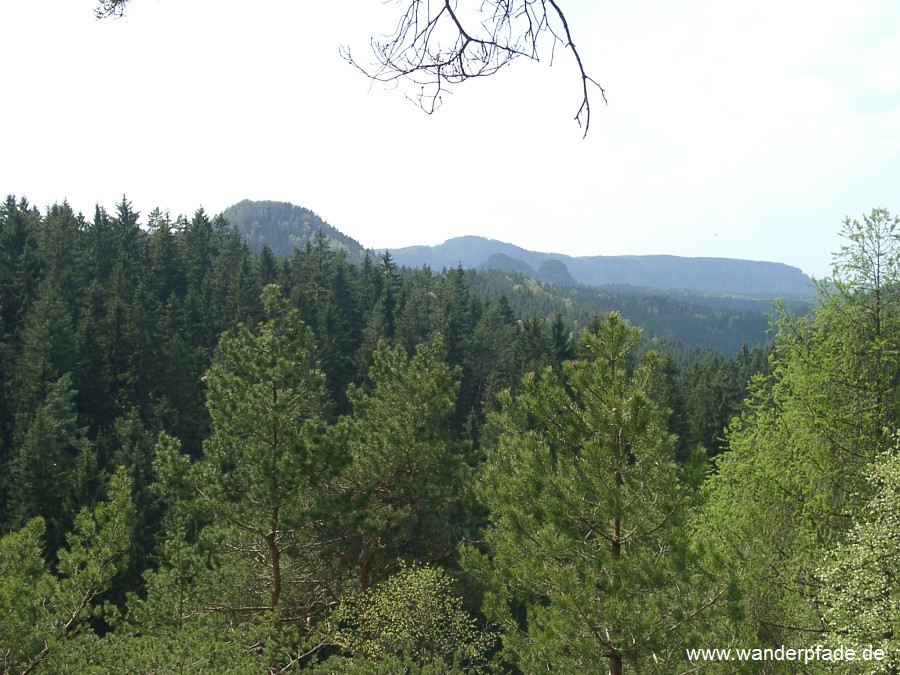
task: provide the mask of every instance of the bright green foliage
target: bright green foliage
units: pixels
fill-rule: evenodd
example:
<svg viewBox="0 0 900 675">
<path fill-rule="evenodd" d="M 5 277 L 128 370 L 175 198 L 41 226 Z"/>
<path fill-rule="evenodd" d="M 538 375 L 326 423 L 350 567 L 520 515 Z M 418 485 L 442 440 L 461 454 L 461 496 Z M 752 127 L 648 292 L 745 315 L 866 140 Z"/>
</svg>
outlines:
<svg viewBox="0 0 900 675">
<path fill-rule="evenodd" d="M 492 636 L 479 630 L 473 617 L 462 608 L 462 601 L 453 591 L 451 580 L 441 569 L 429 567 L 404 567 L 397 573 L 374 587 L 349 598 L 329 617 L 329 644 L 339 647 L 358 662 L 407 663 L 418 672 L 421 667 L 432 667 L 437 672 L 480 672 L 494 640 Z M 338 657 L 323 664 L 322 670 L 331 670 L 331 665 L 338 664 L 342 672 L 349 668 L 353 672 L 379 672 L 373 664 L 367 668 Z"/>
<path fill-rule="evenodd" d="M 505 656 L 525 672 L 553 669 L 562 672 L 609 671 L 621 674 L 623 664 L 633 664 L 634 672 L 646 672 L 678 655 L 678 631 L 688 610 L 685 570 L 684 514 L 688 492 L 679 479 L 672 458 L 673 439 L 666 431 L 666 413 L 649 396 L 654 383 L 655 358 L 650 354 L 632 370 L 629 365 L 640 333 L 613 313 L 600 322 L 598 334 L 582 335 L 590 358 L 563 363 L 564 382 L 549 368 L 526 377 L 520 395 L 503 395 L 501 412 L 492 418 L 501 431 L 498 447 L 489 451 L 477 492 L 490 511 L 490 569 L 496 590 L 487 598 L 486 613 L 504 628 Z"/>
<path fill-rule="evenodd" d="M 748 620 L 734 626 L 723 620 L 721 645 L 732 641 L 739 646 L 807 641 L 810 632 L 824 629 L 818 598 L 821 582 L 815 573 L 825 551 L 833 548 L 848 537 L 853 518 L 861 515 L 873 489 L 866 479 L 871 463 L 887 450 L 900 406 L 900 305 L 900 245 L 898 220 L 877 209 L 861 223 L 846 221 L 844 235 L 848 241 L 835 266 L 836 279 L 820 285 L 821 305 L 807 319 L 797 319 L 784 311 L 778 318 L 772 377 L 758 380 L 742 416 L 728 431 L 729 452 L 719 458 L 717 474 L 709 481 L 707 515 L 698 534 L 722 559 L 722 567 L 739 582 L 745 599 L 738 608 Z"/>
<path fill-rule="evenodd" d="M 110 480 L 108 500 L 91 510 L 84 509 L 75 519 L 75 529 L 68 537 L 68 546 L 59 552 L 58 575 L 51 573 L 41 554 L 44 527 L 41 517 L 30 520 L 23 529 L 0 538 L 0 635 L 4 672 L 30 672 L 41 664 L 50 672 L 61 672 L 60 664 L 73 657 L 67 650 L 77 647 L 89 620 L 104 615 L 104 609 L 96 600 L 108 589 L 115 574 L 126 563 L 132 531 L 133 509 L 130 499 L 130 486 L 124 472 L 119 471 Z"/>
<path fill-rule="evenodd" d="M 900 405 L 900 279 L 900 219 L 881 208 L 864 217 L 863 222 L 845 220 L 842 235 L 848 242 L 839 252 L 834 268 L 833 290 L 826 285 L 821 288 L 830 333 L 822 345 L 833 363 L 828 374 L 840 388 L 840 414 L 833 423 L 836 431 L 850 436 L 855 432 L 861 444 L 875 443 L 869 449 L 879 452 L 885 450 L 891 439 L 883 433 L 887 427 L 896 426 Z"/>
<path fill-rule="evenodd" d="M 51 613 L 50 607 L 59 582 L 47 569 L 43 556 L 44 523 L 40 517 L 31 520 L 21 529 L 0 538 L 0 642 L 2 646 L 3 672 L 25 667 L 43 650 L 45 637 L 39 627 L 51 625 L 56 618 Z"/>
<path fill-rule="evenodd" d="M 440 339 L 420 345 L 411 359 L 400 346 L 391 348 L 384 340 L 376 347 L 370 372 L 371 390 L 352 387 L 349 394 L 354 414 L 344 420 L 343 431 L 351 462 L 333 488 L 350 503 L 350 532 L 335 533 L 344 540 L 340 547 L 363 587 L 373 584 L 395 569 L 398 558 L 436 561 L 448 558 L 454 553 L 468 519 L 466 513 L 467 475 L 462 445 L 451 436 L 450 423 L 459 386 L 459 368 L 450 369 L 443 360 L 443 345 Z"/>
<path fill-rule="evenodd" d="M 246 642 L 266 635 L 264 630 L 253 630 L 244 625 L 239 632 L 226 633 L 197 624 L 192 624 L 164 636 L 157 633 L 129 633 L 127 629 L 118 628 L 116 632 L 101 639 L 93 639 L 77 652 L 69 655 L 60 666 L 60 671 L 85 675 L 107 675 L 111 673 L 139 673 L 143 675 L 160 675 L 206 673 L 220 675 L 246 675 L 250 673 L 266 673 L 266 662 L 262 655 L 247 648 Z"/>
<path fill-rule="evenodd" d="M 881 649 L 886 657 L 883 661 L 853 664 L 858 667 L 851 672 L 870 673 L 896 672 L 900 667 L 900 543 L 900 454 L 888 454 L 876 463 L 869 475 L 874 494 L 865 511 L 845 540 L 828 558 L 820 570 L 823 586 L 820 598 L 824 606 L 824 615 L 829 641 L 854 648 L 860 653 L 867 647 Z"/>
<path fill-rule="evenodd" d="M 263 607 L 245 615 L 226 604 L 228 599 L 236 597 L 243 586 L 249 583 L 247 561 L 219 557 L 206 538 L 196 541 L 198 521 L 189 460 L 180 450 L 178 441 L 162 434 L 155 450 L 154 468 L 159 478 L 155 491 L 168 508 L 164 521 L 166 535 L 159 552 L 165 564 L 145 574 L 145 592 L 143 596 L 129 595 L 126 619 L 116 624 L 114 631 L 101 639 L 92 640 L 86 648 L 72 658 L 70 665 L 73 672 L 103 674 L 114 664 L 123 672 L 158 673 L 195 672 L 237 673 L 264 672 L 267 656 L 262 648 L 252 649 L 252 645 L 263 645 L 272 635 L 272 617 Z M 244 579 L 233 573 L 234 569 L 243 570 Z"/>
<path fill-rule="evenodd" d="M 67 547 L 58 553 L 58 571 L 63 577 L 60 583 L 63 593 L 69 596 L 67 606 L 69 618 L 81 612 L 89 616 L 87 603 L 107 588 L 112 577 L 126 564 L 131 541 L 134 518 L 134 509 L 131 499 L 131 484 L 126 472 L 120 469 L 110 479 L 107 499 L 91 510 L 84 509 L 75 517 L 74 532 L 67 536 Z"/>
</svg>

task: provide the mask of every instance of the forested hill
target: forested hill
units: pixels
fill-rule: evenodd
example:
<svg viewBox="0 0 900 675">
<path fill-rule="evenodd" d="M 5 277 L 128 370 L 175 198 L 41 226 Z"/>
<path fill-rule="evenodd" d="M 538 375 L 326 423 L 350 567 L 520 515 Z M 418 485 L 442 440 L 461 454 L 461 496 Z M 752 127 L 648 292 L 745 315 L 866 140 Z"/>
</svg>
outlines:
<svg viewBox="0 0 900 675">
<path fill-rule="evenodd" d="M 285 202 L 244 200 L 225 209 L 223 215 L 242 235 L 253 253 L 258 253 L 266 244 L 277 256 L 288 257 L 296 247 L 302 248 L 314 235 L 321 232 L 333 248 L 346 251 L 349 262 L 359 262 L 365 253 L 361 243 L 345 235 L 322 219 L 311 210 Z"/>
<path fill-rule="evenodd" d="M 782 263 L 716 258 L 693 258 L 664 255 L 634 256 L 591 256 L 575 257 L 559 254 L 530 251 L 511 244 L 476 236 L 453 238 L 438 246 L 416 246 L 389 250 L 397 266 L 412 268 L 427 266 L 437 271 L 461 266 L 465 269 L 491 269 L 517 273 L 560 287 L 591 286 L 627 286 L 646 289 L 683 290 L 711 294 L 743 295 L 769 299 L 777 297 L 806 298 L 812 294 L 811 279 L 800 270 Z M 345 251 L 349 262 L 359 263 L 366 253 L 363 245 L 334 228 L 311 210 L 285 202 L 244 200 L 225 209 L 222 214 L 243 236 L 252 252 L 257 253 L 267 244 L 277 256 L 286 257 L 321 231 L 333 249 Z"/>
<path fill-rule="evenodd" d="M 718 258 L 680 257 L 665 255 L 633 256 L 590 256 L 574 257 L 561 254 L 534 252 L 507 243 L 476 236 L 467 236 L 451 239 L 437 246 L 417 246 L 390 250 L 397 264 L 412 267 L 429 266 L 437 270 L 459 266 L 468 269 L 488 268 L 516 272 L 558 285 L 577 285 L 599 286 L 620 284 L 665 289 L 686 289 L 706 292 L 791 297 L 805 297 L 811 294 L 810 278 L 797 268 L 781 263 Z"/>
</svg>

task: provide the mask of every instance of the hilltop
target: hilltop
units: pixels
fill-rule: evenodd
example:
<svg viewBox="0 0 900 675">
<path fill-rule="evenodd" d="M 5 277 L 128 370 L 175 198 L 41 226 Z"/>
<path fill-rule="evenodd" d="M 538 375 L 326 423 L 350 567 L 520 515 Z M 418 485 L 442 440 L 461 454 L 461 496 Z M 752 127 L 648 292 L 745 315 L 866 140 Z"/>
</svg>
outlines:
<svg viewBox="0 0 900 675">
<path fill-rule="evenodd" d="M 697 296 L 733 296 L 765 301 L 778 297 L 803 299 L 812 294 L 811 279 L 799 269 L 782 263 L 706 257 L 681 257 L 668 255 L 590 256 L 575 257 L 562 254 L 533 251 L 508 243 L 477 236 L 456 237 L 436 246 L 417 246 L 387 249 L 398 266 L 412 268 L 427 266 L 437 271 L 450 268 L 497 270 L 519 274 L 563 288 L 586 287 L 615 288 L 617 293 L 644 293 L 654 290 Z M 296 246 L 302 248 L 311 237 L 321 232 L 333 248 L 344 251 L 351 262 L 360 262 L 367 252 L 361 243 L 337 230 L 311 210 L 285 202 L 244 200 L 224 210 L 223 214 L 241 233 L 251 250 L 257 252 L 267 245 L 279 256 L 289 256 Z"/>
<path fill-rule="evenodd" d="M 360 243 L 344 234 L 329 224 L 311 210 L 285 202 L 243 200 L 225 209 L 222 213 L 234 227 L 241 233 L 252 252 L 257 253 L 266 245 L 277 255 L 287 257 L 297 248 L 302 248 L 312 237 L 321 232 L 333 248 L 345 251 L 349 261 L 359 262 L 364 255 L 364 249 Z"/>
</svg>

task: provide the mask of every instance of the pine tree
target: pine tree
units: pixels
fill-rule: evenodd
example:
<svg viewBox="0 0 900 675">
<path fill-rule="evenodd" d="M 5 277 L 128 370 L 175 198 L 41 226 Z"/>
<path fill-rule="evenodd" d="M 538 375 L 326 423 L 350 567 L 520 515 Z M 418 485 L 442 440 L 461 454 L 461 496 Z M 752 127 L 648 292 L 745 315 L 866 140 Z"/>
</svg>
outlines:
<svg viewBox="0 0 900 675">
<path fill-rule="evenodd" d="M 0 308 L 3 324 L 8 336 L 15 339 L 29 307 L 36 296 L 41 275 L 37 240 L 36 235 L 41 219 L 39 212 L 30 206 L 24 197 L 17 202 L 14 196 L 9 195 L 0 208 Z"/>
<path fill-rule="evenodd" d="M 467 474 L 463 445 L 454 440 L 450 422 L 459 385 L 459 369 L 450 369 L 443 360 L 443 343 L 439 340 L 420 345 L 410 359 L 401 345 L 391 347 L 383 340 L 376 349 L 370 374 L 371 390 L 351 387 L 352 416 L 345 418 L 341 445 L 349 448 L 349 464 L 331 488 L 351 505 L 348 522 L 338 521 L 334 537 L 342 542 L 338 549 L 364 589 L 397 570 L 398 560 L 447 561 L 467 531 Z"/>
<path fill-rule="evenodd" d="M 103 620 L 109 608 L 98 602 L 111 585 L 113 579 L 127 558 L 132 530 L 133 506 L 130 501 L 130 486 L 123 472 L 117 472 L 110 480 L 107 500 L 90 509 L 84 509 L 76 516 L 74 530 L 66 536 L 67 546 L 59 552 L 55 575 L 42 557 L 44 522 L 40 517 L 29 520 L 21 529 L 0 538 L 0 643 L 3 647 L 4 672 L 31 673 L 40 667 L 47 672 L 82 672 L 77 666 L 71 667 L 66 664 L 90 649 L 92 631 L 90 625 L 92 619 Z"/>
<path fill-rule="evenodd" d="M 297 249 L 291 260 L 292 283 L 291 299 L 298 308 L 303 319 L 313 330 L 318 348 L 317 356 L 324 370 L 330 397 L 339 412 L 346 412 L 348 408 L 346 396 L 347 386 L 358 378 L 353 356 L 362 338 L 361 316 L 352 293 L 351 267 L 346 261 L 344 253 L 333 251 L 325 235 L 321 232 L 308 241 L 302 250 Z"/>
<path fill-rule="evenodd" d="M 183 239 L 185 243 L 185 260 L 190 287 L 197 290 L 203 289 L 203 282 L 212 269 L 213 261 L 218 248 L 218 240 L 211 221 L 203 209 L 199 208 L 190 221 L 186 223 L 183 235 Z"/>
<path fill-rule="evenodd" d="M 330 459 L 321 444 L 323 411 L 326 405 L 324 378 L 315 360 L 315 347 L 311 331 L 280 295 L 278 287 L 268 286 L 262 295 L 267 319 L 253 330 L 244 324 L 222 337 L 207 376 L 207 404 L 213 427 L 198 461 L 191 466 L 173 441 L 163 438 L 157 446 L 157 470 L 169 509 L 187 516 L 170 523 L 167 563 L 159 574 L 160 580 L 178 573 L 182 560 L 210 559 L 209 565 L 193 568 L 195 577 L 188 593 L 192 610 L 192 627 L 244 625 L 248 639 L 261 639 L 253 626 L 269 625 L 262 637 L 263 652 L 274 654 L 293 631 L 308 632 L 315 618 L 335 601 L 325 581 L 327 566 L 319 554 L 317 502 L 321 484 L 331 477 Z"/>
<path fill-rule="evenodd" d="M 498 446 L 488 450 L 477 493 L 489 510 L 490 526 L 486 535 L 490 556 L 480 564 L 487 566 L 494 589 L 488 596 L 484 611 L 504 629 L 504 654 L 517 667 L 527 672 L 549 669 L 571 672 L 597 671 L 604 662 L 617 675 L 630 663 L 636 672 L 670 668 L 672 659 L 683 658 L 678 635 L 691 608 L 686 560 L 685 513 L 691 490 L 681 481 L 672 458 L 674 439 L 666 432 L 666 412 L 651 399 L 656 363 L 651 353 L 632 370 L 630 364 L 640 333 L 613 313 L 599 323 L 598 334 L 582 334 L 588 358 L 563 363 L 565 384 L 551 368 L 525 377 L 520 394 L 504 393 L 501 411 L 491 417 L 499 432 Z"/>
<path fill-rule="evenodd" d="M 84 233 L 87 226 L 80 214 L 76 215 L 65 200 L 60 204 L 55 204 L 50 207 L 37 233 L 38 248 L 46 276 L 54 278 L 69 311 L 74 313 L 77 307 L 81 289 L 85 286 L 90 276 L 90 272 L 86 264 L 85 238 Z"/>
<path fill-rule="evenodd" d="M 71 315 L 62 298 L 60 290 L 54 278 L 48 278 L 42 284 L 36 300 L 30 309 L 25 319 L 21 337 L 20 355 L 16 364 L 13 395 L 18 423 L 17 438 L 36 408 L 46 397 L 50 387 L 63 375 L 72 371 L 75 366 L 74 333 Z"/>
<path fill-rule="evenodd" d="M 268 245 L 264 245 L 260 251 L 256 259 L 258 270 L 258 274 L 262 287 L 271 284 L 276 284 L 282 281 L 281 277 L 283 269 L 281 262 Z"/>
<path fill-rule="evenodd" d="M 187 281 L 183 258 L 182 243 L 176 235 L 174 228 L 167 214 L 163 214 L 156 208 L 149 216 L 150 239 L 149 246 L 149 282 L 154 291 L 159 302 L 165 303 L 173 296 L 183 298 L 187 288 Z"/>
</svg>

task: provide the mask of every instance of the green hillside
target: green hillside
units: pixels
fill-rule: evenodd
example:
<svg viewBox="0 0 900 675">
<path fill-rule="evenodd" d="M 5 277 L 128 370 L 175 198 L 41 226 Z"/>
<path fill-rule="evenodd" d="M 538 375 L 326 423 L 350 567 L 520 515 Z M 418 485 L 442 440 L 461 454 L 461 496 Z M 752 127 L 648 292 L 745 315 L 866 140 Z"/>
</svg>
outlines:
<svg viewBox="0 0 900 675">
<path fill-rule="evenodd" d="M 333 249 L 345 251 L 349 260 L 358 262 L 363 258 L 364 250 L 360 243 L 345 235 L 329 224 L 311 210 L 285 202 L 244 200 L 225 209 L 222 213 L 232 225 L 236 227 L 246 241 L 252 252 L 257 253 L 266 245 L 276 254 L 283 257 L 289 256 L 295 248 L 301 248 L 314 236 L 319 232 L 323 233 Z"/>
</svg>

